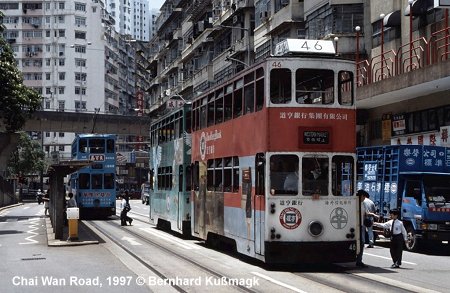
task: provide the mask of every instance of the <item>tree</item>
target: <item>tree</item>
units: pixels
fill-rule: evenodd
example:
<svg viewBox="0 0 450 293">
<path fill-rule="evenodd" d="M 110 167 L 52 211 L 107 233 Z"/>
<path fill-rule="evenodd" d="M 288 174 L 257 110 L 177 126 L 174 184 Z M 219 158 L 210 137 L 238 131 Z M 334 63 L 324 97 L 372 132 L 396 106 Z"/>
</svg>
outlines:
<svg viewBox="0 0 450 293">
<path fill-rule="evenodd" d="M 25 132 L 21 132 L 18 145 L 16 151 L 14 151 L 10 159 L 8 164 L 8 168 L 11 174 L 20 176 L 27 175 L 36 174 L 44 170 L 45 166 L 45 154 L 40 145 L 38 141 L 30 139 L 30 138 Z"/>
<path fill-rule="evenodd" d="M 40 108 L 42 100 L 42 97 L 36 92 L 30 88 L 26 87 L 23 83 L 22 73 L 18 70 L 13 51 L 10 46 L 0 34 L 0 118 L 0 129 L 6 128 L 6 132 L 15 132 L 21 129 L 33 112 Z M 4 30 L 4 26 L 0 26 L 0 33 Z M 0 20 L 4 17 L 0 12 Z"/>
</svg>

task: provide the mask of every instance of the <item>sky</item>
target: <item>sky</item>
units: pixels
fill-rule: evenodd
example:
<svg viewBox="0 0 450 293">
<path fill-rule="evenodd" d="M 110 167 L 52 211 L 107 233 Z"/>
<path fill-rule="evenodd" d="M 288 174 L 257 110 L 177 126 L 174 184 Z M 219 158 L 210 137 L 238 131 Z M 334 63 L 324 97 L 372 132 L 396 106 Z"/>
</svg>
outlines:
<svg viewBox="0 0 450 293">
<path fill-rule="evenodd" d="M 166 0 L 149 0 L 150 9 L 157 9 L 159 10 L 162 5 L 165 1 Z"/>
</svg>

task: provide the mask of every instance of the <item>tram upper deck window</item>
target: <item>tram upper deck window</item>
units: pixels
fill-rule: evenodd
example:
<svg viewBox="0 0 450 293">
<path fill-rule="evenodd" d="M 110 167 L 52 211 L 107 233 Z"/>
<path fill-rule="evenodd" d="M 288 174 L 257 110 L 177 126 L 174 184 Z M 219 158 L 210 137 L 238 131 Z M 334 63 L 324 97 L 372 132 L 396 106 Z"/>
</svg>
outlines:
<svg viewBox="0 0 450 293">
<path fill-rule="evenodd" d="M 312 156 L 314 157 L 305 156 L 302 160 L 302 194 L 306 196 L 311 195 L 328 195 L 328 189 L 329 181 L 328 168 L 329 164 L 328 157 L 324 157 Z"/>
<path fill-rule="evenodd" d="M 107 139 L 107 153 L 115 153 L 115 144 L 113 139 Z"/>
<path fill-rule="evenodd" d="M 291 83 L 292 85 L 291 76 L 291 70 L 284 68 L 279 69 L 272 69 L 270 73 L 270 99 L 271 103 L 276 104 L 286 104 L 291 102 L 292 95 L 291 90 Z"/>
<path fill-rule="evenodd" d="M 349 106 L 353 105 L 354 98 L 353 95 L 354 90 L 353 87 L 353 73 L 349 71 L 340 71 L 339 74 L 338 79 L 339 85 L 338 100 L 340 105 Z"/>
<path fill-rule="evenodd" d="M 79 152 L 82 153 L 86 153 L 87 151 L 87 139 L 83 138 L 79 140 Z"/>
<path fill-rule="evenodd" d="M 295 155 L 272 155 L 270 159 L 270 190 L 272 195 L 298 195 L 299 177 L 299 168 L 298 170 L 299 162 L 299 158 Z"/>
<path fill-rule="evenodd" d="M 233 106 L 233 118 L 235 118 L 239 117 L 243 114 L 242 111 L 243 105 L 242 107 L 243 101 L 243 79 L 238 79 L 234 84 Z"/>
<path fill-rule="evenodd" d="M 334 73 L 332 70 L 310 69 L 298 69 L 296 73 L 296 81 L 295 85 L 296 95 L 296 99 L 297 103 L 304 104 L 332 104 L 334 101 Z"/>
<path fill-rule="evenodd" d="M 89 142 L 89 149 L 90 153 L 104 153 L 105 151 L 105 139 L 90 139 Z"/>
</svg>

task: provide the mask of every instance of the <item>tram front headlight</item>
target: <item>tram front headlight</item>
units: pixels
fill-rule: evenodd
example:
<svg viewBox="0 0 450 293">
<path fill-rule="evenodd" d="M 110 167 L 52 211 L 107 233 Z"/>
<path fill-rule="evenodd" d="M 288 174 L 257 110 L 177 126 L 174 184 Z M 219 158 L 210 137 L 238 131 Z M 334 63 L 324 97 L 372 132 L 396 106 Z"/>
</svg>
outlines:
<svg viewBox="0 0 450 293">
<path fill-rule="evenodd" d="M 320 236 L 323 232 L 323 224 L 318 221 L 313 221 L 309 224 L 308 228 L 308 232 L 309 232 L 311 236 L 316 237 Z"/>
</svg>

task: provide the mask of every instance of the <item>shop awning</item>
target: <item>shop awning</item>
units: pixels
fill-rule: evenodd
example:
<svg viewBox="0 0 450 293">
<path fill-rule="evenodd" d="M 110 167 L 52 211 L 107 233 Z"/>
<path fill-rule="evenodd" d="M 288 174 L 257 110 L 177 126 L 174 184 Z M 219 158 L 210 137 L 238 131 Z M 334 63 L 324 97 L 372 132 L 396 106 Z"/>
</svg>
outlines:
<svg viewBox="0 0 450 293">
<path fill-rule="evenodd" d="M 383 20 L 383 25 L 386 27 L 393 27 L 400 26 L 401 24 L 401 15 L 400 10 L 397 10 L 386 15 Z"/>
<path fill-rule="evenodd" d="M 412 4 L 412 16 L 419 16 L 427 13 L 427 0 L 415 0 Z M 410 5 L 408 4 L 405 9 L 404 14 L 404 16 L 409 16 L 410 14 Z"/>
</svg>

